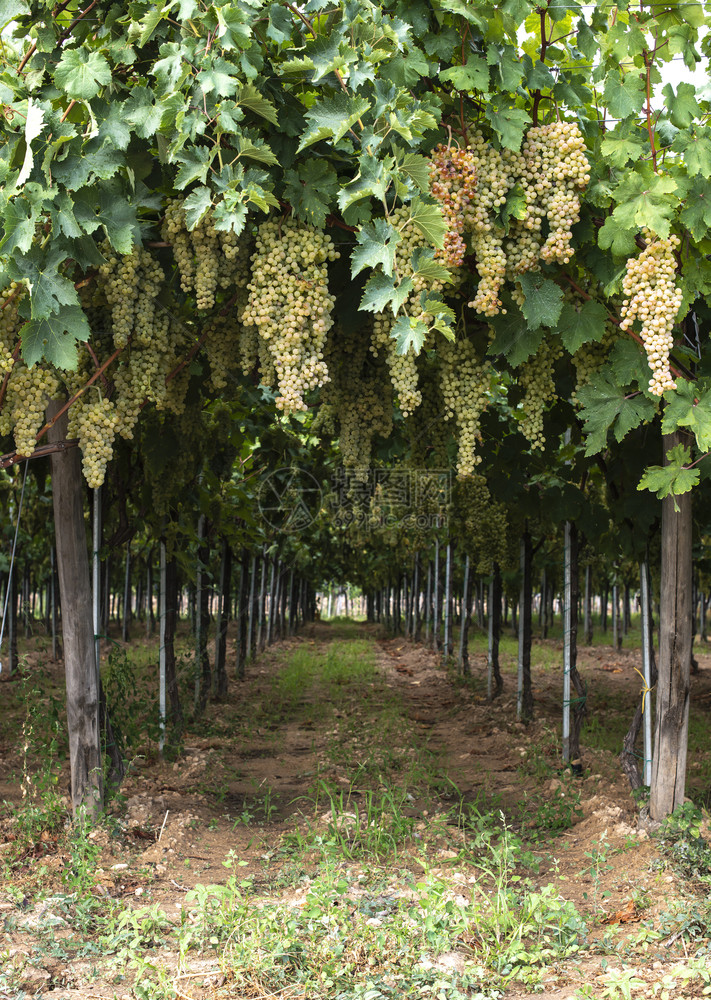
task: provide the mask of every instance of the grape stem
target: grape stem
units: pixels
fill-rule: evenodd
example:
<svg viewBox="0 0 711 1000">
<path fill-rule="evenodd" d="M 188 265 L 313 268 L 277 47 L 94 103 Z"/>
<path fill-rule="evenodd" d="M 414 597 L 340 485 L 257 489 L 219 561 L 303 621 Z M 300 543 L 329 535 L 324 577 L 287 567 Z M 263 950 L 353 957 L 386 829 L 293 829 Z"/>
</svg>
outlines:
<svg viewBox="0 0 711 1000">
<path fill-rule="evenodd" d="M 34 41 L 18 67 L 17 74 L 21 73 L 25 66 L 36 50 L 36 44 Z M 53 15 L 56 19 L 74 0 L 66 0 L 53 12 Z"/>
<path fill-rule="evenodd" d="M 94 351 L 90 345 L 87 342 L 86 345 L 87 349 L 94 363 L 96 369 L 99 369 L 100 365 Z M 104 373 L 102 371 L 101 376 L 102 382 L 107 393 L 109 390 L 109 385 Z"/>
<path fill-rule="evenodd" d="M 78 446 L 80 440 L 76 439 L 69 439 L 67 440 L 43 445 L 33 451 L 31 455 L 27 456 L 21 456 L 15 451 L 6 454 L 0 457 L 0 468 L 5 469 L 14 464 L 20 461 L 44 457 L 51 454 L 68 450 L 70 448 Z"/>
<path fill-rule="evenodd" d="M 115 350 L 105 362 L 95 372 L 88 380 L 59 410 L 52 420 L 47 422 L 38 432 L 35 439 L 38 441 L 56 422 L 83 394 L 103 373 L 109 366 L 122 352 L 125 349 L 122 347 Z"/>
</svg>

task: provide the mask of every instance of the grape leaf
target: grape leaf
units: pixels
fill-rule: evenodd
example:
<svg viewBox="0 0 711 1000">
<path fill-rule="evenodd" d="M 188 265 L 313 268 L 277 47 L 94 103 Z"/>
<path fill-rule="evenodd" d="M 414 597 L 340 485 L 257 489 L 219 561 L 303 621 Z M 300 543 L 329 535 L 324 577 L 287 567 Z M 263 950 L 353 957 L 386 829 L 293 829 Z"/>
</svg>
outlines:
<svg viewBox="0 0 711 1000">
<path fill-rule="evenodd" d="M 645 96 L 645 85 L 640 76 L 631 71 L 620 77 L 619 71 L 616 67 L 606 78 L 603 97 L 606 105 L 613 116 L 618 119 L 623 119 L 637 113 L 641 110 Z"/>
<path fill-rule="evenodd" d="M 29 13 L 29 9 L 25 0 L 0 0 L 0 28 L 3 28 L 12 20 L 21 15 L 25 15 Z"/>
<path fill-rule="evenodd" d="M 404 279 L 399 283 L 381 272 L 375 272 L 370 277 L 365 287 L 359 308 L 376 313 L 385 311 L 386 306 L 390 305 L 395 315 L 413 289 L 413 282 L 409 277 Z"/>
<path fill-rule="evenodd" d="M 429 160 L 421 154 L 411 152 L 406 152 L 402 159 L 397 165 L 401 173 L 408 177 L 420 191 L 429 192 L 430 174 Z"/>
<path fill-rule="evenodd" d="M 363 268 L 374 268 L 381 264 L 385 274 L 389 275 L 393 274 L 396 245 L 401 241 L 400 233 L 383 218 L 376 218 L 373 223 L 362 227 L 358 234 L 357 239 L 358 246 L 353 250 L 351 258 L 351 277 L 355 277 Z"/>
<path fill-rule="evenodd" d="M 44 358 L 59 369 L 73 370 L 78 363 L 77 341 L 86 342 L 91 335 L 85 313 L 79 305 L 62 307 L 55 313 L 40 319 L 31 319 L 20 330 L 23 359 L 29 368 Z"/>
<path fill-rule="evenodd" d="M 555 80 L 549 68 L 539 58 L 534 63 L 529 55 L 525 54 L 522 61 L 525 68 L 525 83 L 527 88 L 532 91 L 538 90 L 551 89 L 555 84 Z"/>
<path fill-rule="evenodd" d="M 193 191 L 185 200 L 184 207 L 187 230 L 193 231 L 210 208 L 212 204 L 212 195 L 209 188 L 202 186 Z"/>
<path fill-rule="evenodd" d="M 425 238 L 433 245 L 438 248 L 442 248 L 444 244 L 444 236 L 447 230 L 447 225 L 443 217 L 439 205 L 425 202 L 417 197 L 410 205 L 410 220 L 420 231 Z"/>
<path fill-rule="evenodd" d="M 524 132 L 530 123 L 529 115 L 522 108 L 505 108 L 497 109 L 490 103 L 485 106 L 485 114 L 492 127 L 499 137 L 502 146 L 516 152 L 520 149 Z"/>
<path fill-rule="evenodd" d="M 687 131 L 679 131 L 672 142 L 672 150 L 681 154 L 688 174 L 691 177 L 701 174 L 707 176 L 711 175 L 711 139 L 706 134 L 704 129 L 694 129 Z"/>
<path fill-rule="evenodd" d="M 35 319 L 46 318 L 65 305 L 79 305 L 79 298 L 73 282 L 64 277 L 59 270 L 67 254 L 58 244 L 51 243 L 43 248 L 33 245 L 27 253 L 16 253 L 10 258 L 7 268 L 8 273 L 13 280 L 26 282 L 30 291 L 30 318 Z"/>
<path fill-rule="evenodd" d="M 556 328 L 566 349 L 573 355 L 584 343 L 599 342 L 603 339 L 607 317 L 607 311 L 601 303 L 593 300 L 588 300 L 582 304 L 579 310 L 569 303 L 563 305 Z"/>
<path fill-rule="evenodd" d="M 245 157 L 268 166 L 278 164 L 278 160 L 270 147 L 262 139 L 252 140 L 245 136 L 239 136 L 237 142 L 238 153 L 239 157 Z"/>
<path fill-rule="evenodd" d="M 669 234 L 673 214 L 679 200 L 677 193 L 678 187 L 677 182 L 673 177 L 656 174 L 649 168 L 642 172 L 628 173 L 615 190 L 614 195 L 617 204 L 613 212 L 614 219 L 624 228 L 648 228 L 662 238 L 666 238 Z"/>
<path fill-rule="evenodd" d="M 611 249 L 614 256 L 629 257 L 636 251 L 636 229 L 631 229 L 623 225 L 612 215 L 606 219 L 598 234 L 598 244 L 601 250 Z"/>
<path fill-rule="evenodd" d="M 542 327 L 535 330 L 530 329 L 518 308 L 512 304 L 507 307 L 507 313 L 495 317 L 492 323 L 495 333 L 494 339 L 486 353 L 492 356 L 503 355 L 512 367 L 516 368 L 524 362 L 537 351 L 545 335 L 545 331 Z"/>
<path fill-rule="evenodd" d="M 405 355 L 411 348 L 415 355 L 419 354 L 424 344 L 428 331 L 427 326 L 421 321 L 402 315 L 397 318 L 390 334 L 391 338 L 396 340 L 396 346 L 397 354 Z"/>
<path fill-rule="evenodd" d="M 622 168 L 631 160 L 637 162 L 645 149 L 644 144 L 636 130 L 623 126 L 619 126 L 614 130 L 607 133 L 601 144 L 601 152 L 606 159 L 613 167 Z"/>
<path fill-rule="evenodd" d="M 250 83 L 245 83 L 239 88 L 235 98 L 235 103 L 260 116 L 276 126 L 278 125 L 278 118 L 275 106 L 267 99 L 262 96 L 254 85 Z"/>
<path fill-rule="evenodd" d="M 18 188 L 22 186 L 30 175 L 34 164 L 34 157 L 31 145 L 32 141 L 37 138 L 45 126 L 44 119 L 44 110 L 36 104 L 29 98 L 27 105 L 27 113 L 24 132 L 26 147 L 23 164 L 16 182 Z"/>
<path fill-rule="evenodd" d="M 337 200 L 341 212 L 346 212 L 352 205 L 365 198 L 374 197 L 380 200 L 384 200 L 389 183 L 389 178 L 385 163 L 373 155 L 364 152 L 359 160 L 360 170 L 354 180 L 342 187 L 338 193 Z"/>
<path fill-rule="evenodd" d="M 663 412 L 662 425 L 662 434 L 669 434 L 681 427 L 687 427 L 694 433 L 699 449 L 704 452 L 711 451 L 711 391 L 704 389 L 698 384 L 693 384 L 683 379 L 677 379 L 677 388 L 664 393 L 666 406 Z"/>
<path fill-rule="evenodd" d="M 642 394 L 628 398 L 624 388 L 618 385 L 608 374 L 601 373 L 595 376 L 594 382 L 580 387 L 577 392 L 578 399 L 582 405 L 581 416 L 584 421 L 584 433 L 586 437 L 585 456 L 589 457 L 603 450 L 606 446 L 608 432 L 611 428 L 617 441 L 621 441 L 629 431 L 653 417 L 656 411 L 656 404 Z"/>
<path fill-rule="evenodd" d="M 82 236 L 82 231 L 75 217 L 73 202 L 66 190 L 62 190 L 55 201 L 56 207 L 51 213 L 53 231 L 56 235 L 59 231 L 71 239 L 80 239 Z"/>
<path fill-rule="evenodd" d="M 542 326 L 552 327 L 557 323 L 561 313 L 563 293 L 561 288 L 554 282 L 538 274 L 529 273 L 520 275 L 518 279 L 525 297 L 521 310 L 531 330 Z"/>
<path fill-rule="evenodd" d="M 696 99 L 696 91 L 693 85 L 689 83 L 680 83 L 675 96 L 672 84 L 668 82 L 663 91 L 672 124 L 681 129 L 688 128 L 701 113 L 701 109 Z"/>
<path fill-rule="evenodd" d="M 444 82 L 451 82 L 454 88 L 459 91 L 478 91 L 487 92 L 489 87 L 489 69 L 483 56 L 471 52 L 465 65 L 451 67 L 440 73 L 440 79 Z"/>
<path fill-rule="evenodd" d="M 685 203 L 680 215 L 680 219 L 683 225 L 687 227 L 694 239 L 701 240 L 708 235 L 711 224 L 711 182 L 702 176 L 697 176 L 693 180 L 685 199 Z"/>
<path fill-rule="evenodd" d="M 317 103 L 307 111 L 305 116 L 309 124 L 302 134 L 297 153 L 311 145 L 325 139 L 330 139 L 335 145 L 346 133 L 370 108 L 370 102 L 364 98 L 338 93 L 331 97 Z"/>
<path fill-rule="evenodd" d="M 72 48 L 64 51 L 61 59 L 56 68 L 54 78 L 56 83 L 67 95 L 70 99 L 79 100 L 89 100 L 97 95 L 102 87 L 111 83 L 111 70 L 107 61 L 98 51 L 88 52 L 84 49 Z"/>
<path fill-rule="evenodd" d="M 698 468 L 689 469 L 684 466 L 691 461 L 691 455 L 689 449 L 682 444 L 678 444 L 666 453 L 667 464 L 663 466 L 652 466 L 648 468 L 639 483 L 637 489 L 653 491 L 659 499 L 664 499 L 670 495 L 674 497 L 690 491 L 700 480 L 700 472 Z M 679 508 L 674 499 L 674 507 L 678 512 Z"/>
<path fill-rule="evenodd" d="M 5 254 L 9 254 L 16 248 L 24 252 L 29 251 L 33 240 L 36 222 L 39 216 L 39 212 L 32 209 L 26 200 L 16 198 L 7 202 L 5 207 L 1 232 L 0 247 Z"/>
<path fill-rule="evenodd" d="M 609 364 L 611 369 L 615 374 L 615 379 L 618 385 L 630 385 L 636 382 L 639 387 L 647 386 L 650 376 L 650 371 L 645 352 L 636 341 L 629 337 L 624 337 L 616 341 L 609 355 Z"/>
<path fill-rule="evenodd" d="M 331 204 L 338 191 L 338 180 L 336 172 L 332 165 L 325 160 L 314 158 L 298 165 L 298 170 L 286 170 L 285 175 L 285 196 L 297 216 L 320 228 L 325 226 L 327 217 L 331 209 Z"/>
<path fill-rule="evenodd" d="M 431 248 L 420 247 L 415 250 L 411 257 L 411 264 L 413 277 L 418 277 L 426 279 L 430 281 L 439 281 L 448 283 L 453 280 L 450 271 L 434 259 L 435 255 L 435 251 Z"/>
<path fill-rule="evenodd" d="M 218 96 L 224 98 L 235 95 L 239 84 L 237 76 L 238 68 L 221 58 L 213 58 L 202 68 L 197 77 L 197 81 L 204 95 L 214 93 Z"/>
</svg>

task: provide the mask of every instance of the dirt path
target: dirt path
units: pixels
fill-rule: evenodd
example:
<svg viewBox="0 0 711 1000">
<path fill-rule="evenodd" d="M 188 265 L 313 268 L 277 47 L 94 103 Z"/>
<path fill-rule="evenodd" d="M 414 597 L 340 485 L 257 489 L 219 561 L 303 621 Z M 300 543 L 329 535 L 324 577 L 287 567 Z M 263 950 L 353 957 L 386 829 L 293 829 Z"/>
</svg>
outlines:
<svg viewBox="0 0 711 1000">
<path fill-rule="evenodd" d="M 538 644 L 536 655 L 550 662 L 536 670 L 536 721 L 527 727 L 515 721 L 513 663 L 504 661 L 505 695 L 491 705 L 482 696 L 483 656 L 472 656 L 473 685 L 460 684 L 430 652 L 368 626 L 339 628 L 318 623 L 261 655 L 242 684 L 233 683 L 228 701 L 213 705 L 187 739 L 182 757 L 171 764 L 150 753 L 135 756 L 111 825 L 92 834 L 80 890 L 108 905 L 113 899 L 127 913 L 155 906 L 175 930 L 196 917 L 195 886 L 225 885 L 230 873 L 248 886 L 258 905 L 302 905 L 311 886 L 334 867 L 347 874 L 348 898 L 358 899 L 358 879 L 392 878 L 392 899 L 424 868 L 449 885 L 454 896 L 476 868 L 452 815 L 505 816 L 513 835 L 528 843 L 530 892 L 552 885 L 588 925 L 588 950 L 572 961 L 558 955 L 535 978 L 539 997 L 567 997 L 604 972 L 610 954 L 619 959 L 630 928 L 674 926 L 673 915 L 688 907 L 693 894 L 665 865 L 646 833 L 637 829 L 635 807 L 613 752 L 584 745 L 586 772 L 580 781 L 560 773 L 556 730 L 559 698 L 556 644 Z M 269 996 L 270 992 L 236 992 L 220 957 L 181 959 L 171 944 L 156 958 L 149 934 L 144 948 L 152 966 L 165 969 L 166 988 L 141 994 L 130 973 L 123 990 L 75 947 L 77 908 L 68 902 L 67 868 L 78 863 L 61 831 L 39 838 L 34 848 L 8 870 L 3 902 L 5 972 L 0 971 L 0 997 L 51 996 L 61 1000 L 95 996 L 145 998 Z M 639 689 L 636 654 L 592 647 L 581 654 L 581 669 L 589 679 L 592 704 L 612 706 L 626 719 Z M 396 853 L 355 854 L 360 818 L 383 795 L 388 795 L 404 833 Z M 673 965 L 679 944 L 650 960 L 630 964 L 643 987 L 652 990 Z M 0 798 L 18 799 L 19 755 L 5 739 L 0 760 Z M 376 672 L 356 682 L 339 674 L 331 652 L 346 655 L 350 644 L 358 646 L 353 665 L 374 655 Z M 711 657 L 704 657 L 694 693 L 701 706 L 711 694 Z M 473 944 L 459 944 L 448 960 L 457 975 L 477 951 Z M 300 686 L 293 658 L 305 657 L 316 665 L 315 682 Z M 496 979 L 497 988 L 511 1000 L 534 994 Z M 55 940 L 67 939 L 65 949 L 46 947 L 49 927 Z M 5 838 L 17 837 L 17 822 L 4 821 Z M 348 851 L 339 861 L 327 838 Z M 7 839 L 1 856 L 11 857 L 15 840 Z M 327 664 L 337 680 L 323 681 Z M 440 960 L 434 950 L 430 956 L 432 970 Z"/>
</svg>

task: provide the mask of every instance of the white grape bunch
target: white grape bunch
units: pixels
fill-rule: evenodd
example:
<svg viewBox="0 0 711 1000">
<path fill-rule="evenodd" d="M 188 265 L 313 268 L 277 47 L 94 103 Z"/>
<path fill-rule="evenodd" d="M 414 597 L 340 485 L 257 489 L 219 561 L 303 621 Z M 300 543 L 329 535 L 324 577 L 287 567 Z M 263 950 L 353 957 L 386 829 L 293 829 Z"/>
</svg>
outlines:
<svg viewBox="0 0 711 1000">
<path fill-rule="evenodd" d="M 683 295 L 676 283 L 677 266 L 674 254 L 680 243 L 679 238 L 673 234 L 664 240 L 648 230 L 643 231 L 647 244 L 638 257 L 628 258 L 623 285 L 624 299 L 622 304 L 620 330 L 630 330 L 636 320 L 640 322 L 641 334 L 652 376 L 649 381 L 649 392 L 660 397 L 667 389 L 675 389 L 676 385 L 669 368 L 669 353 L 673 346 L 673 328 Z"/>
</svg>

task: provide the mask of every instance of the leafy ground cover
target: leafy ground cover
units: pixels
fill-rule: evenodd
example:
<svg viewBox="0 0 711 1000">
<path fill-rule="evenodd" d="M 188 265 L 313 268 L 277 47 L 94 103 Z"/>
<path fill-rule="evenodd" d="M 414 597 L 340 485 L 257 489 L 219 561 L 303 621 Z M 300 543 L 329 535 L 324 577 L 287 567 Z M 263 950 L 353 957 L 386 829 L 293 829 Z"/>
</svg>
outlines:
<svg viewBox="0 0 711 1000">
<path fill-rule="evenodd" d="M 638 829 L 635 808 L 615 756 L 639 691 L 638 652 L 596 644 L 580 654 L 591 694 L 582 779 L 561 770 L 558 721 L 562 654 L 556 637 L 534 646 L 537 721 L 527 727 L 515 722 L 515 643 L 503 638 L 504 697 L 486 703 L 484 637 L 473 636 L 472 679 L 465 682 L 427 651 L 362 623 L 319 623 L 262 654 L 224 702 L 214 702 L 165 758 L 159 758 L 154 741 L 154 642 L 113 647 L 106 680 L 124 693 L 118 720 L 131 760 L 129 775 L 100 829 L 75 831 L 65 827 L 67 782 L 60 703 L 61 667 L 29 643 L 23 678 L 3 684 L 5 713 L 0 724 L 1 878 L 0 998 L 176 1000 L 180 998 L 460 998 L 682 998 L 710 995 L 711 854 L 705 813 L 711 758 L 703 740 L 711 680 L 711 658 L 700 652 L 701 673 L 693 678 L 690 802 L 658 833 Z"/>
</svg>

